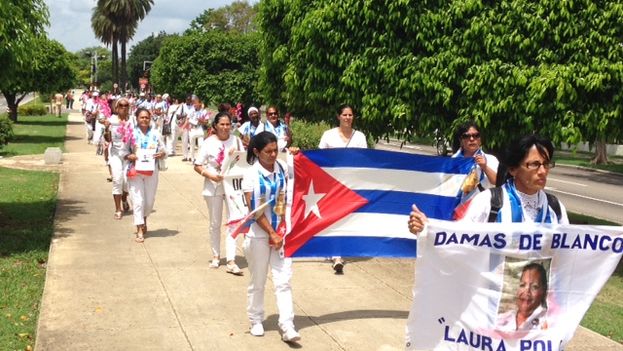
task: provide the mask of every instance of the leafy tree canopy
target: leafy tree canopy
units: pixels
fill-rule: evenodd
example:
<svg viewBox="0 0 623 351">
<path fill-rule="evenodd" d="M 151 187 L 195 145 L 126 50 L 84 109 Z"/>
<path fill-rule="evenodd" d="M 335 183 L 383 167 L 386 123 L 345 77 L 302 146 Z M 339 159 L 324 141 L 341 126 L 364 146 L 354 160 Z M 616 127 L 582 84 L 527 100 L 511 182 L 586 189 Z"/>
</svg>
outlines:
<svg viewBox="0 0 623 351">
<path fill-rule="evenodd" d="M 616 1 L 532 1 L 522 0 L 500 1 L 464 0 L 442 1 L 367 1 L 347 0 L 341 1 L 265 0 L 260 3 L 258 22 L 262 35 L 260 87 L 267 98 L 310 120 L 333 120 L 336 106 L 344 102 L 355 104 L 360 116 L 356 126 L 377 138 L 394 132 L 406 137 L 418 133 L 430 133 L 435 127 L 447 131 L 465 120 L 474 119 L 485 132 L 490 147 L 499 147 L 520 135 L 536 131 L 548 136 L 556 142 L 577 142 L 582 140 L 621 139 L 623 130 L 623 25 L 623 3 Z"/>
<path fill-rule="evenodd" d="M 2 67 L 2 73 L 0 76 L 0 86 L 7 84 L 6 80 L 13 80 L 15 74 L 14 70 L 18 69 L 23 65 L 31 65 L 33 56 L 33 45 L 35 40 L 44 34 L 45 25 L 48 25 L 48 10 L 45 4 L 44 0 L 22 0 L 18 1 L 6 0 L 0 0 L 0 44 L 0 67 Z"/>
<path fill-rule="evenodd" d="M 169 35 L 164 32 L 160 32 L 157 36 L 152 35 L 134 45 L 131 49 L 128 59 L 128 64 L 129 78 L 132 85 L 138 86 L 138 79 L 146 73 L 149 75 L 149 71 L 144 73 L 143 68 L 144 61 L 149 61 L 153 62 L 158 56 L 163 42 Z"/>
<path fill-rule="evenodd" d="M 216 9 L 210 8 L 206 10 L 191 22 L 190 28 L 187 30 L 187 34 L 194 32 L 205 32 L 213 30 L 222 31 L 235 31 L 241 33 L 248 33 L 256 30 L 255 18 L 257 13 L 257 5 L 249 5 L 247 1 L 234 1 L 229 5 Z"/>
<path fill-rule="evenodd" d="M 205 33 L 195 33 L 182 36 L 171 36 L 166 38 L 160 50 L 160 54 L 153 64 L 151 70 L 151 80 L 157 92 L 166 92 L 177 97 L 183 97 L 190 93 L 194 93 L 203 99 L 205 103 L 216 104 L 223 102 L 236 102 L 240 101 L 246 104 L 260 100 L 256 91 L 259 61 L 257 56 L 259 37 L 259 33 L 241 34 L 234 32 L 225 32 L 212 31 Z"/>
</svg>

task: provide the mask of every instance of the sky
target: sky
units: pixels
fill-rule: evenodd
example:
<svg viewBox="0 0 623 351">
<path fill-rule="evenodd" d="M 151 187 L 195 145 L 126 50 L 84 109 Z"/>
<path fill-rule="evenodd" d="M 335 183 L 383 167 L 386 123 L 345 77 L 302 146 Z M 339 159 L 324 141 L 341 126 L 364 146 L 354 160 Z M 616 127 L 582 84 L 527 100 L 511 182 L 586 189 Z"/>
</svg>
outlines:
<svg viewBox="0 0 623 351">
<path fill-rule="evenodd" d="M 50 25 L 47 30 L 49 37 L 62 43 L 68 51 L 75 52 L 87 47 L 104 46 L 95 38 L 90 23 L 92 9 L 96 6 L 97 0 L 45 0 L 50 12 Z M 208 8 L 218 8 L 230 4 L 234 0 L 154 0 L 154 5 L 145 19 L 139 23 L 136 33 L 128 48 L 153 34 L 157 34 L 164 30 L 167 34 L 180 33 L 190 26 L 190 22 Z M 258 1 L 247 1 L 252 4 Z"/>
</svg>

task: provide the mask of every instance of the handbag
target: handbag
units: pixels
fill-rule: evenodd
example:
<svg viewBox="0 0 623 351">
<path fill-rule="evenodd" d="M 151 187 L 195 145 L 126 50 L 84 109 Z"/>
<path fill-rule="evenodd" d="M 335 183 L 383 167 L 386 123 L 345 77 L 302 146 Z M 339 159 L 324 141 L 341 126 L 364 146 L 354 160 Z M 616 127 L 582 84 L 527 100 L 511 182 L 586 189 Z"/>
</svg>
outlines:
<svg viewBox="0 0 623 351">
<path fill-rule="evenodd" d="M 163 125 L 163 129 L 162 134 L 165 135 L 171 135 L 171 124 L 170 122 L 168 123 L 164 123 Z"/>
<path fill-rule="evenodd" d="M 128 178 L 132 178 L 136 176 L 138 174 L 136 169 L 134 165 L 134 162 L 132 162 L 128 167 L 127 172 L 127 176 Z"/>
<path fill-rule="evenodd" d="M 157 166 L 159 171 L 165 171 L 169 168 L 168 167 L 166 163 L 166 159 L 165 158 L 161 158 L 157 160 Z"/>
</svg>

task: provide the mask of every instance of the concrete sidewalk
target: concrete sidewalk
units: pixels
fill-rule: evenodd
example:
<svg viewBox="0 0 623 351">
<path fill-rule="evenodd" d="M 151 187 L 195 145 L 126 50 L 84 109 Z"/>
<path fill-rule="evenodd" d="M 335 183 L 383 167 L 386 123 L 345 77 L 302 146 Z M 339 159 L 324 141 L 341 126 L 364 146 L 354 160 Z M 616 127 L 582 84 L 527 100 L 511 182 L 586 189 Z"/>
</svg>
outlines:
<svg viewBox="0 0 623 351">
<path fill-rule="evenodd" d="M 309 350 L 402 350 L 405 324 L 410 305 L 415 260 L 379 259 L 362 259 L 348 262 L 343 276 L 334 275 L 328 262 L 316 260 L 299 260 L 295 262 L 293 281 L 296 325 L 303 337 L 299 345 L 289 345 L 280 341 L 272 283 L 267 283 L 265 336 L 260 338 L 249 335 L 246 314 L 246 287 L 248 280 L 246 264 L 239 246 L 237 261 L 246 275 L 238 277 L 225 273 L 224 266 L 216 270 L 208 268 L 210 258 L 207 209 L 201 194 L 202 180 L 181 157 L 168 158 L 169 170 L 160 174 L 155 210 L 149 218 L 149 232 L 143 245 L 135 243 L 131 215 L 126 215 L 120 222 L 113 219 L 114 209 L 110 183 L 106 182 L 107 170 L 101 157 L 95 157 L 95 148 L 84 141 L 84 129 L 81 114 L 71 114 L 59 192 L 59 200 L 37 333 L 36 350 L 284 350 L 303 347 Z M 581 327 L 568 350 L 623 350 L 623 346 Z"/>
</svg>

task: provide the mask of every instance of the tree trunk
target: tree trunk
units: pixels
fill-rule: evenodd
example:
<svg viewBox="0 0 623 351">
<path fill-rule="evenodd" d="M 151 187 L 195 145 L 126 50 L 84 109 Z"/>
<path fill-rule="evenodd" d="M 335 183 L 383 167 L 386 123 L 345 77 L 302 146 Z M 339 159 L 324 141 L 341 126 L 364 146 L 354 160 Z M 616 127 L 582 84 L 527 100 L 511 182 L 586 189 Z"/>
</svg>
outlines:
<svg viewBox="0 0 623 351">
<path fill-rule="evenodd" d="M 118 44 L 118 39 L 116 34 L 113 34 L 112 47 L 112 63 L 113 83 L 115 83 L 119 84 L 119 65 Z"/>
<path fill-rule="evenodd" d="M 595 143 L 595 155 L 593 159 L 591 160 L 591 164 L 607 164 L 608 162 L 607 152 L 606 147 L 607 146 L 605 141 L 603 140 L 597 140 Z"/>
<path fill-rule="evenodd" d="M 121 80 L 121 86 L 124 90 L 127 82 L 126 57 L 126 42 L 122 40 L 121 45 L 121 65 L 120 70 L 121 70 L 120 74 Z"/>
<path fill-rule="evenodd" d="M 8 111 L 8 115 L 9 119 L 15 123 L 17 122 L 18 110 L 17 111 L 18 105 L 18 103 L 16 99 L 16 93 L 4 92 L 3 93 L 7 103 Z"/>
</svg>

